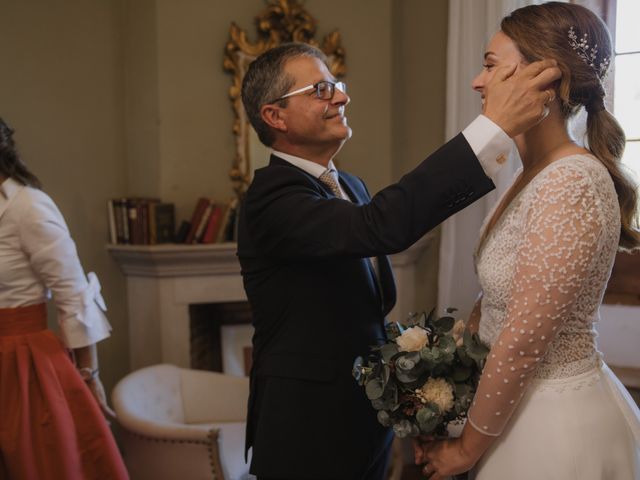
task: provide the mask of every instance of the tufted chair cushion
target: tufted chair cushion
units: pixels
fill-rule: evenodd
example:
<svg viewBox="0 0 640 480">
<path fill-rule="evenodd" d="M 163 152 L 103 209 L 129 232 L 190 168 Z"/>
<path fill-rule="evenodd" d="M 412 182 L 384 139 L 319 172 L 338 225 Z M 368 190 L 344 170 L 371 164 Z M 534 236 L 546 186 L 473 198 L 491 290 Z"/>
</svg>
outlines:
<svg viewBox="0 0 640 480">
<path fill-rule="evenodd" d="M 121 437 L 123 456 L 132 480 L 201 480 L 242 480 L 253 478 L 248 473 L 248 466 L 244 460 L 244 434 L 248 393 L 248 379 L 243 377 L 233 377 L 214 372 L 198 371 L 162 364 L 141 369 L 131 373 L 121 380 L 114 389 L 112 397 L 118 420 L 123 430 Z"/>
<path fill-rule="evenodd" d="M 154 422 L 167 422 L 184 423 L 184 409 L 181 388 L 181 378 L 180 369 L 172 365 L 158 365 L 158 366 L 140 371 L 137 375 L 131 375 L 125 378 L 119 383 L 120 395 L 127 399 L 126 409 L 128 413 L 142 419 Z"/>
</svg>

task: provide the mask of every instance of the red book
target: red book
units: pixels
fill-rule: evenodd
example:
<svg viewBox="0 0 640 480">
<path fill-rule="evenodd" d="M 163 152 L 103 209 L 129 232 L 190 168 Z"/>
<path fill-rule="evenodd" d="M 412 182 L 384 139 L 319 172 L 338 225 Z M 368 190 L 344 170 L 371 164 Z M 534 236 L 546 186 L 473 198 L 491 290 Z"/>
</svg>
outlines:
<svg viewBox="0 0 640 480">
<path fill-rule="evenodd" d="M 209 203 L 206 208 L 202 216 L 194 237 L 193 243 L 201 243 L 204 233 L 212 212 L 214 205 L 213 201 L 209 201 Z"/>
<path fill-rule="evenodd" d="M 217 205 L 213 207 L 213 208 L 202 239 L 202 243 L 215 243 L 217 238 L 222 216 L 222 209 Z"/>
<path fill-rule="evenodd" d="M 196 233 L 201 221 L 205 211 L 210 202 L 206 197 L 200 197 L 197 202 L 190 222 L 191 226 L 184 243 L 193 243 L 195 238 Z"/>
</svg>

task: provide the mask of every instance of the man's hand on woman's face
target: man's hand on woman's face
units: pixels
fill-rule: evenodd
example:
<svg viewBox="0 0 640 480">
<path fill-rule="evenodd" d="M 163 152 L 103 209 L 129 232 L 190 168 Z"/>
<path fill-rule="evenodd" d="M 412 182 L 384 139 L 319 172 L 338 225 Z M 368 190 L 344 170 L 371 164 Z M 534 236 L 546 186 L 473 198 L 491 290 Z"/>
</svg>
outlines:
<svg viewBox="0 0 640 480">
<path fill-rule="evenodd" d="M 517 64 L 505 65 L 496 68 L 495 73 L 485 87 L 484 115 L 490 119 L 499 126 L 512 138 L 524 132 L 542 120 L 548 113 L 547 104 L 555 99 L 555 92 L 551 85 L 561 77 L 561 72 L 555 60 L 541 60 L 519 68 Z"/>
</svg>

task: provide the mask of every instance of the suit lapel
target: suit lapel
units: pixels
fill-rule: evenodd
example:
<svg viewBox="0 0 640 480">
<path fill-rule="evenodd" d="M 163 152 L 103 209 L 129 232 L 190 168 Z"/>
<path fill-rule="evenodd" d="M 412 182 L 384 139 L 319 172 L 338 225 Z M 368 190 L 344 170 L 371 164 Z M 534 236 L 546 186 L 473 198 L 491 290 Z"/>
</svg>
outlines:
<svg viewBox="0 0 640 480">
<path fill-rule="evenodd" d="M 340 171 L 338 173 L 340 184 L 343 189 L 354 203 L 361 205 L 369 202 L 369 198 L 366 194 L 363 189 L 354 184 L 349 178 Z"/>
</svg>

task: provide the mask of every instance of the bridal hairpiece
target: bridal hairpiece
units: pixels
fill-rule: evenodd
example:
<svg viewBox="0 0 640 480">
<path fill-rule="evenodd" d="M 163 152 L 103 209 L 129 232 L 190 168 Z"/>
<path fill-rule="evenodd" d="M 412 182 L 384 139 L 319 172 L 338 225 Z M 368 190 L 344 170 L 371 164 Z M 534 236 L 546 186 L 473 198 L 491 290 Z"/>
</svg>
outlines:
<svg viewBox="0 0 640 480">
<path fill-rule="evenodd" d="M 586 64 L 592 68 L 600 80 L 604 79 L 609 65 L 610 58 L 606 56 L 598 66 L 595 65 L 598 51 L 598 45 L 596 44 L 591 48 L 587 42 L 588 34 L 585 32 L 580 40 L 575 31 L 573 26 L 571 26 L 568 32 L 569 44 L 576 53 Z"/>
</svg>

